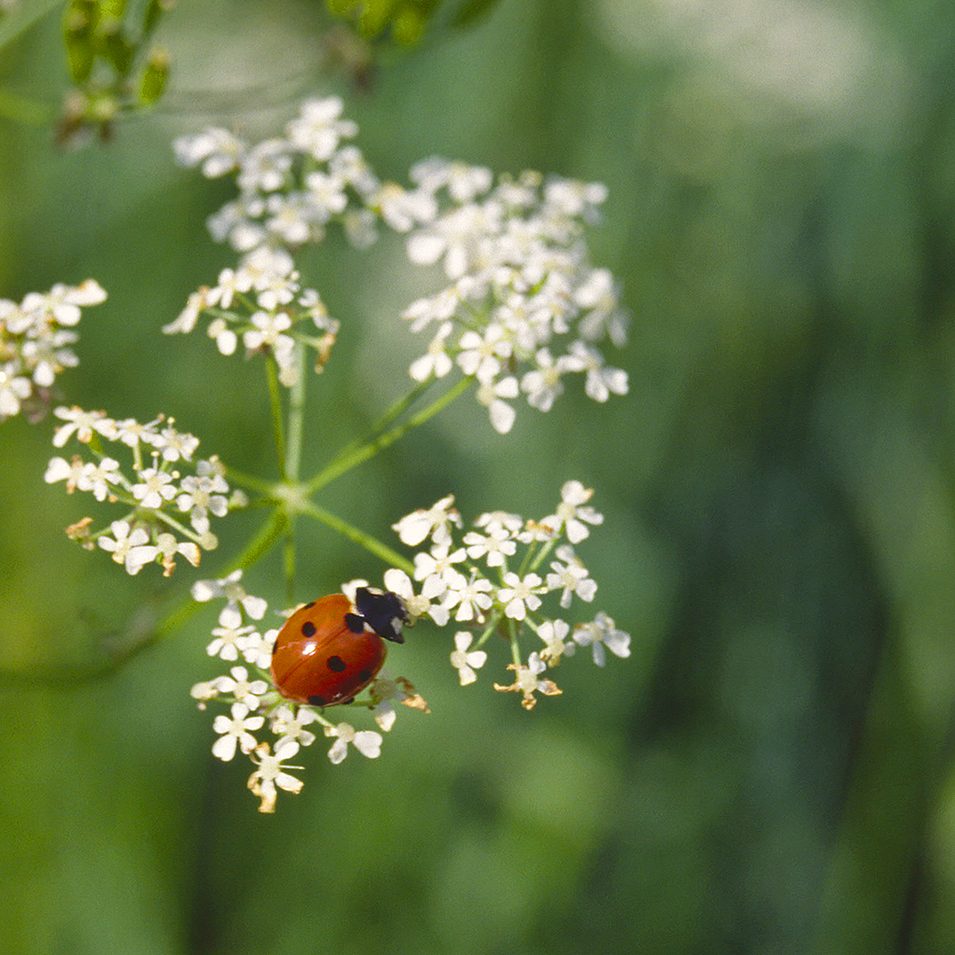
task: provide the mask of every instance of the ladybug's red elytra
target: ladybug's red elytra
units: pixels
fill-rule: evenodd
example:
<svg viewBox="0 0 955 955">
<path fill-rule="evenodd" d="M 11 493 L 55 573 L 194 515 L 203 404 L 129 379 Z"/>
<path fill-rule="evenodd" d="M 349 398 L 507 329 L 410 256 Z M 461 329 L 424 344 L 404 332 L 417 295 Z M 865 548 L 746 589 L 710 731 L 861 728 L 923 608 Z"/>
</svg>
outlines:
<svg viewBox="0 0 955 955">
<path fill-rule="evenodd" d="M 401 627 L 409 618 L 404 604 L 396 594 L 363 587 L 357 589 L 354 604 L 342 593 L 325 596 L 303 606 L 292 614 L 278 633 L 272 655 L 271 672 L 276 688 L 285 698 L 322 707 L 349 702 L 372 681 L 383 665 L 387 650 L 384 640 L 402 643 Z"/>
</svg>

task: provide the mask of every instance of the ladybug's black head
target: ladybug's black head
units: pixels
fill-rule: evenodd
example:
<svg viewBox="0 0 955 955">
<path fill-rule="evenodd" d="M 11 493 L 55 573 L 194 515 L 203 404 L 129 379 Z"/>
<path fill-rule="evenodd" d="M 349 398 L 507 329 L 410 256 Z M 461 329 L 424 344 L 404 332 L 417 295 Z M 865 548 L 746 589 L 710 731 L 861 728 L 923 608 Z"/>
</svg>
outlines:
<svg viewBox="0 0 955 955">
<path fill-rule="evenodd" d="M 396 593 L 376 591 L 360 586 L 356 591 L 355 605 L 358 613 L 372 630 L 382 638 L 397 643 L 403 643 L 402 626 L 409 618 L 408 613 L 401 598 Z"/>
</svg>

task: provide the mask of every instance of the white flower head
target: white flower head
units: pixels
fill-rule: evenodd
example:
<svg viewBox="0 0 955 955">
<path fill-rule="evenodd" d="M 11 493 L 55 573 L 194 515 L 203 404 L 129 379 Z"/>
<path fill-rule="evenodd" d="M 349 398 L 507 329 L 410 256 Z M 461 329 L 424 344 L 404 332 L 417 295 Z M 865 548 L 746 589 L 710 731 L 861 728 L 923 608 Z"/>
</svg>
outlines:
<svg viewBox="0 0 955 955">
<path fill-rule="evenodd" d="M 473 640 L 473 635 L 466 631 L 458 631 L 454 637 L 455 650 L 450 655 L 451 664 L 458 672 L 460 685 L 465 686 L 473 683 L 478 679 L 475 671 L 483 666 L 487 658 L 486 652 L 482 650 L 468 650 Z"/>
<path fill-rule="evenodd" d="M 235 606 L 227 606 L 219 613 L 218 626 L 212 630 L 213 641 L 207 645 L 207 653 L 211 656 L 215 656 L 227 661 L 237 661 L 242 645 L 243 638 L 252 633 L 254 629 L 251 625 L 243 626 L 241 614 Z"/>
<path fill-rule="evenodd" d="M 454 506 L 454 495 L 449 495 L 436 502 L 430 509 L 419 509 L 405 516 L 392 526 L 402 542 L 409 546 L 417 546 L 430 536 L 435 545 L 450 546 L 451 540 L 450 526 L 461 526 L 460 514 Z"/>
<path fill-rule="evenodd" d="M 237 747 L 244 753 L 249 753 L 256 747 L 256 741 L 252 733 L 264 725 L 264 717 L 260 715 L 249 716 L 250 711 L 248 706 L 241 702 L 237 702 L 231 705 L 231 717 L 221 714 L 216 716 L 213 725 L 213 730 L 221 736 L 213 743 L 212 752 L 220 760 L 229 761 L 234 757 Z"/>
<path fill-rule="evenodd" d="M 533 709 L 536 705 L 537 700 L 535 694 L 540 693 L 545 696 L 560 695 L 562 692 L 552 680 L 540 677 L 547 667 L 537 652 L 532 652 L 529 657 L 527 664 L 511 664 L 506 668 L 515 674 L 514 682 L 509 685 L 494 684 L 494 689 L 500 692 L 518 692 L 522 694 L 521 704 L 524 709 L 529 710 Z"/>
<path fill-rule="evenodd" d="M 197 581 L 193 586 L 191 591 L 193 599 L 198 602 L 206 602 L 210 600 L 225 597 L 231 607 L 240 607 L 252 620 L 262 620 L 268 606 L 265 600 L 255 596 L 249 595 L 241 584 L 242 570 L 236 570 L 223 579 Z"/>
<path fill-rule="evenodd" d="M 574 630 L 573 639 L 579 646 L 591 646 L 594 663 L 602 668 L 606 661 L 605 647 L 620 659 L 630 657 L 630 635 L 616 628 L 614 620 L 601 610 L 592 622 L 578 625 Z"/>
<path fill-rule="evenodd" d="M 295 757 L 299 750 L 299 744 L 291 739 L 285 738 L 277 742 L 274 753 L 270 752 L 267 742 L 258 745 L 250 757 L 257 767 L 248 780 L 248 787 L 253 794 L 260 799 L 259 812 L 270 813 L 274 812 L 279 789 L 292 794 L 298 794 L 303 788 L 302 781 L 288 773 L 287 769 L 299 769 L 303 767 L 287 765 L 287 761 Z"/>
<path fill-rule="evenodd" d="M 541 599 L 537 594 L 543 582 L 539 575 L 535 573 L 530 573 L 523 577 L 513 572 L 509 572 L 503 575 L 504 586 L 497 591 L 497 598 L 504 607 L 504 612 L 507 617 L 520 621 L 525 619 L 528 611 L 537 610 L 541 604 Z"/>
<path fill-rule="evenodd" d="M 273 712 L 270 718 L 272 731 L 279 739 L 276 744 L 277 748 L 285 741 L 291 741 L 303 746 L 311 745 L 316 739 L 315 734 L 306 728 L 315 723 L 318 718 L 314 711 L 306 707 L 298 707 L 294 708 L 290 705 L 283 705 Z"/>
<path fill-rule="evenodd" d="M 349 743 L 362 754 L 368 758 L 377 758 L 380 754 L 382 739 L 381 735 L 374 731 L 357 731 L 349 723 L 341 723 L 336 726 L 326 726 L 325 731 L 325 736 L 336 738 L 328 753 L 329 760 L 334 764 L 339 764 L 346 758 Z"/>
</svg>

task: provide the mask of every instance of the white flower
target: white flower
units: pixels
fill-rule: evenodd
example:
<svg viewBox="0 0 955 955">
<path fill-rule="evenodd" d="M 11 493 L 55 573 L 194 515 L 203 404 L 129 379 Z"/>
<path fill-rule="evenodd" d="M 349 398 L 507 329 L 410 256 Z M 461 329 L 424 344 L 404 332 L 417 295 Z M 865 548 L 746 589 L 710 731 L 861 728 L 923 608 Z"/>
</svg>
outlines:
<svg viewBox="0 0 955 955">
<path fill-rule="evenodd" d="M 317 161 L 324 161 L 330 159 L 337 148 L 342 137 L 354 136 L 358 129 L 353 122 L 339 119 L 343 108 L 342 100 L 336 96 L 306 101 L 301 107 L 299 116 L 290 121 L 286 127 L 286 135 L 291 144 L 297 149 L 308 154 Z"/>
<path fill-rule="evenodd" d="M 477 680 L 477 675 L 475 671 L 483 666 L 487 658 L 486 652 L 482 650 L 468 650 L 473 640 L 473 635 L 466 631 L 458 631 L 454 637 L 455 649 L 450 656 L 451 665 L 457 669 L 461 686 L 469 685 Z"/>
<path fill-rule="evenodd" d="M 279 631 L 277 627 L 262 633 L 254 631 L 238 640 L 238 646 L 246 662 L 263 669 L 267 669 L 270 665 L 275 641 Z"/>
<path fill-rule="evenodd" d="M 199 445 L 199 440 L 192 434 L 178 431 L 172 427 L 170 418 L 170 425 L 157 433 L 151 432 L 144 434 L 144 439 L 161 453 L 163 460 L 173 462 L 183 459 L 189 461 Z"/>
<path fill-rule="evenodd" d="M 487 529 L 487 533 L 483 534 L 473 531 L 464 535 L 463 541 L 467 548 L 467 555 L 473 559 L 479 559 L 483 557 L 489 567 L 497 567 L 505 565 L 506 557 L 515 555 L 517 545 L 508 529 L 500 523 L 493 523 Z M 519 519 L 517 527 L 521 527 Z"/>
<path fill-rule="evenodd" d="M 218 517 L 224 517 L 228 511 L 228 500 L 224 495 L 230 490 L 227 483 L 218 473 L 211 476 L 187 476 L 181 480 L 182 494 L 178 497 L 177 504 L 181 511 L 190 513 L 190 521 L 193 527 L 198 533 L 203 534 L 209 530 L 208 512 Z"/>
<path fill-rule="evenodd" d="M 261 697 L 268 691 L 268 686 L 264 680 L 249 680 L 247 671 L 245 667 L 240 666 L 230 668 L 230 676 L 221 676 L 215 681 L 217 689 L 222 693 L 230 694 L 235 697 L 236 701 L 244 704 L 251 710 L 257 709 L 261 701 Z"/>
<path fill-rule="evenodd" d="M 119 564 L 125 565 L 126 572 L 132 575 L 137 574 L 143 565 L 129 560 L 130 551 L 145 544 L 149 538 L 148 534 L 141 526 L 132 530 L 129 521 L 119 520 L 111 523 L 110 527 L 112 531 L 113 537 L 101 536 L 97 539 L 98 547 L 110 553 L 113 561 Z"/>
<path fill-rule="evenodd" d="M 244 143 L 227 130 L 219 128 L 209 128 L 199 134 L 180 137 L 174 140 L 173 146 L 177 161 L 184 166 L 191 167 L 201 165 L 203 175 L 209 178 L 216 178 L 235 170 L 246 148 Z"/>
<path fill-rule="evenodd" d="M 11 363 L 5 366 L 0 366 L 0 421 L 19 413 L 22 401 L 26 400 L 32 393 L 32 387 L 29 379 L 17 374 L 18 369 Z"/>
<path fill-rule="evenodd" d="M 135 566 L 139 568 L 159 558 L 164 569 L 164 576 L 170 576 L 175 567 L 175 558 L 178 554 L 184 557 L 194 566 L 199 566 L 201 555 L 199 547 L 193 542 L 179 542 L 172 533 L 161 533 L 157 537 L 154 545 L 149 545 L 133 547 L 130 551 L 127 558 L 127 566 Z"/>
<path fill-rule="evenodd" d="M 329 760 L 334 764 L 339 764 L 346 758 L 348 750 L 348 743 L 352 744 L 360 753 L 368 758 L 377 758 L 380 754 L 380 750 L 383 739 L 381 735 L 374 731 L 355 731 L 354 727 L 347 723 L 341 723 L 336 726 L 325 727 L 325 736 L 337 738 L 328 753 Z"/>
<path fill-rule="evenodd" d="M 446 351 L 447 339 L 453 328 L 452 322 L 444 322 L 439 328 L 438 332 L 429 344 L 427 352 L 412 363 L 409 369 L 409 375 L 413 380 L 421 382 L 425 381 L 432 376 L 439 378 L 446 376 L 453 368 L 452 360 Z"/>
<path fill-rule="evenodd" d="M 231 356 L 235 352 L 238 342 L 238 336 L 229 326 L 226 320 L 220 317 L 213 320 L 207 328 L 207 336 L 214 340 L 218 351 L 224 356 Z"/>
<path fill-rule="evenodd" d="M 242 576 L 242 570 L 236 570 L 223 579 L 197 581 L 193 586 L 191 591 L 193 599 L 198 602 L 205 602 L 217 598 L 225 597 L 229 605 L 234 607 L 241 606 L 242 610 L 251 618 L 255 620 L 261 620 L 267 609 L 267 603 L 264 599 L 249 595 L 240 583 Z"/>
<path fill-rule="evenodd" d="M 193 331 L 198 321 L 200 315 L 205 309 L 207 305 L 206 297 L 208 289 L 202 288 L 188 296 L 186 305 L 174 321 L 161 327 L 164 334 L 187 334 Z"/>
<path fill-rule="evenodd" d="M 449 545 L 451 540 L 449 525 L 461 526 L 460 514 L 454 507 L 454 495 L 449 495 L 436 502 L 429 510 L 419 509 L 404 517 L 392 526 L 403 543 L 409 546 L 419 546 L 430 534 L 434 543 L 440 545 Z"/>
<path fill-rule="evenodd" d="M 498 590 L 497 597 L 500 602 L 505 605 L 504 611 L 506 616 L 518 620 L 525 619 L 528 610 L 535 610 L 542 604 L 540 599 L 534 591 L 542 585 L 542 579 L 535 573 L 531 573 L 522 578 L 515 573 L 507 572 L 503 578 L 505 585 Z"/>
<path fill-rule="evenodd" d="M 224 309 L 230 309 L 234 296 L 238 293 L 242 294 L 248 292 L 252 286 L 252 277 L 248 271 L 244 269 L 234 270 L 227 268 L 222 270 L 218 276 L 217 285 L 206 291 L 206 301 L 209 306 L 217 305 Z"/>
<path fill-rule="evenodd" d="M 241 157 L 236 181 L 241 191 L 249 193 L 259 190 L 263 192 L 273 192 L 283 187 L 293 159 L 288 153 L 288 145 L 284 139 L 273 138 L 259 142 Z"/>
<path fill-rule="evenodd" d="M 490 420 L 495 430 L 501 434 L 507 434 L 512 428 L 515 418 L 515 411 L 504 399 L 513 399 L 517 397 L 519 392 L 517 379 L 511 375 L 494 382 L 485 382 L 480 384 L 476 395 L 478 402 L 488 408 Z"/>
<path fill-rule="evenodd" d="M 400 233 L 408 233 L 416 224 L 430 222 L 437 213 L 437 205 L 432 195 L 425 191 L 409 191 L 395 183 L 388 182 L 382 185 L 374 201 L 378 207 L 383 220 L 393 229 Z"/>
<path fill-rule="evenodd" d="M 454 569 L 453 565 L 466 560 L 466 552 L 462 547 L 450 553 L 447 545 L 433 547 L 431 553 L 424 552 L 414 555 L 415 579 L 422 582 L 422 595 L 430 600 L 441 596 L 453 582 L 459 581 L 462 576 L 459 571 Z"/>
<path fill-rule="evenodd" d="M 546 665 L 537 652 L 530 654 L 526 665 L 509 664 L 507 669 L 515 673 L 514 683 L 506 686 L 495 683 L 493 688 L 500 692 L 520 692 L 523 697 L 521 704 L 527 710 L 533 709 L 537 701 L 534 694 L 538 692 L 547 696 L 558 695 L 562 692 L 552 680 L 540 678 L 540 674 L 546 670 Z"/>
<path fill-rule="evenodd" d="M 331 216 L 343 213 L 347 205 L 347 196 L 345 192 L 346 183 L 341 177 L 334 175 L 329 175 L 319 171 L 314 171 L 306 176 L 305 182 L 309 191 L 310 207 L 315 218 L 320 222 L 326 222 Z"/>
<path fill-rule="evenodd" d="M 134 449 L 142 443 L 152 444 L 156 438 L 155 426 L 159 423 L 159 419 L 143 424 L 132 418 L 116 421 L 115 439 L 129 447 Z"/>
<path fill-rule="evenodd" d="M 286 765 L 286 761 L 293 758 L 299 752 L 299 744 L 285 738 L 277 743 L 274 753 L 270 753 L 266 743 L 260 744 L 251 757 L 258 767 L 251 775 L 248 781 L 248 787 L 260 800 L 259 811 L 265 813 L 274 812 L 278 789 L 297 795 L 303 787 L 302 781 L 289 774 L 285 769 L 302 769 L 298 767 Z"/>
<path fill-rule="evenodd" d="M 587 602 L 593 601 L 597 587 L 596 582 L 589 577 L 587 569 L 575 554 L 572 547 L 566 545 L 557 549 L 557 555 L 564 563 L 557 561 L 551 563 L 552 573 L 548 573 L 546 579 L 548 589 L 563 589 L 559 605 L 565 609 L 570 606 L 572 594 Z"/>
<path fill-rule="evenodd" d="M 625 371 L 605 365 L 602 355 L 594 348 L 579 341 L 571 343 L 570 350 L 571 356 L 579 361 L 582 367 L 587 373 L 585 388 L 587 395 L 598 402 L 606 402 L 611 393 L 621 395 L 628 393 L 628 377 Z"/>
<path fill-rule="evenodd" d="M 390 568 L 385 572 L 383 580 L 387 591 L 397 594 L 402 600 L 409 615 L 413 620 L 428 614 L 434 622 L 441 626 L 446 624 L 449 616 L 447 608 L 439 604 L 433 604 L 431 600 L 422 594 L 415 594 L 411 579 L 404 571 L 396 568 Z"/>
<path fill-rule="evenodd" d="M 213 743 L 212 752 L 220 760 L 229 761 L 234 757 L 237 746 L 245 753 L 250 753 L 257 744 L 252 732 L 261 728 L 264 723 L 264 716 L 258 715 L 249 717 L 250 708 L 239 701 L 231 705 L 231 718 L 221 714 L 216 716 L 213 725 L 213 730 L 221 736 Z"/>
<path fill-rule="evenodd" d="M 569 625 L 566 621 L 559 619 L 545 621 L 538 629 L 538 635 L 544 643 L 544 648 L 540 652 L 540 658 L 550 666 L 556 665 L 563 656 L 572 656 L 577 645 L 571 640 L 567 640 L 570 630 Z"/>
<path fill-rule="evenodd" d="M 284 349 L 291 349 L 294 343 L 291 338 L 282 334 L 290 328 L 292 324 L 290 317 L 284 312 L 273 314 L 262 311 L 257 311 L 250 318 L 253 328 L 243 333 L 243 343 L 248 350 L 253 351 L 263 347 L 270 347 L 277 351 Z"/>
<path fill-rule="evenodd" d="M 465 375 L 476 377 L 481 383 L 487 383 L 497 376 L 506 360 L 512 353 L 512 343 L 505 335 L 504 329 L 498 324 L 491 324 L 485 330 L 483 336 L 474 331 L 466 331 L 461 337 L 459 344 L 461 349 L 456 360 Z"/>
<path fill-rule="evenodd" d="M 216 656 L 227 661 L 237 661 L 242 640 L 255 629 L 251 626 L 242 626 L 242 616 L 235 607 L 227 606 L 220 613 L 218 620 L 219 626 L 210 631 L 215 639 L 207 645 L 207 655 Z"/>
<path fill-rule="evenodd" d="M 110 485 L 118 483 L 121 479 L 120 466 L 117 460 L 104 456 L 97 464 L 89 463 L 84 466 L 81 473 L 76 481 L 76 486 L 79 490 L 92 492 L 97 501 L 104 501 L 110 492 Z"/>
<path fill-rule="evenodd" d="M 283 705 L 271 715 L 271 728 L 273 733 L 280 738 L 275 746 L 279 748 L 283 742 L 290 741 L 305 746 L 311 745 L 316 738 L 315 734 L 305 728 L 317 721 L 317 716 L 312 710 L 305 707 L 298 707 L 296 712 L 288 705 Z"/>
<path fill-rule="evenodd" d="M 58 448 L 63 447 L 73 434 L 82 443 L 89 443 L 92 439 L 94 432 L 111 439 L 115 432 L 115 422 L 109 418 L 101 411 L 86 411 L 76 406 L 69 408 L 61 406 L 54 410 L 54 415 L 67 423 L 57 428 L 53 440 L 53 445 Z"/>
<path fill-rule="evenodd" d="M 131 489 L 133 495 L 143 508 L 156 509 L 162 507 L 163 503 L 175 497 L 177 492 L 172 475 L 154 468 L 147 468 L 138 473 L 141 483 L 134 484 Z"/>
<path fill-rule="evenodd" d="M 627 658 L 630 654 L 630 635 L 623 631 L 616 628 L 613 619 L 601 611 L 592 622 L 578 625 L 574 631 L 573 637 L 576 643 L 581 646 L 591 646 L 594 663 L 598 666 L 603 667 L 606 661 L 604 647 L 608 648 L 616 657 Z"/>
<path fill-rule="evenodd" d="M 584 487 L 582 483 L 575 479 L 564 483 L 561 490 L 562 500 L 558 507 L 555 515 L 544 519 L 542 523 L 546 525 L 555 522 L 558 528 L 563 527 L 570 542 L 574 545 L 589 536 L 590 531 L 588 525 L 599 525 L 603 523 L 603 515 L 587 504 L 593 494 L 593 490 Z"/>
<path fill-rule="evenodd" d="M 74 456 L 69 463 L 64 458 L 56 456 L 49 461 L 44 477 L 44 481 L 51 484 L 63 480 L 67 481 L 67 492 L 72 493 L 75 489 L 86 467 L 80 456 Z"/>
<path fill-rule="evenodd" d="M 444 607 L 449 610 L 456 607 L 455 620 L 459 622 L 464 622 L 474 620 L 480 623 L 484 621 L 484 611 L 490 608 L 494 602 L 491 593 L 493 589 L 491 582 L 484 578 L 473 576 L 470 580 L 460 575 L 458 579 L 452 580 L 444 600 Z"/>
<path fill-rule="evenodd" d="M 561 376 L 567 372 L 583 370 L 581 362 L 572 356 L 562 356 L 555 361 L 548 348 L 540 348 L 535 355 L 536 369 L 528 372 L 521 378 L 521 389 L 528 395 L 528 403 L 539 410 L 545 412 L 549 411 L 554 401 L 563 391 Z"/>
</svg>

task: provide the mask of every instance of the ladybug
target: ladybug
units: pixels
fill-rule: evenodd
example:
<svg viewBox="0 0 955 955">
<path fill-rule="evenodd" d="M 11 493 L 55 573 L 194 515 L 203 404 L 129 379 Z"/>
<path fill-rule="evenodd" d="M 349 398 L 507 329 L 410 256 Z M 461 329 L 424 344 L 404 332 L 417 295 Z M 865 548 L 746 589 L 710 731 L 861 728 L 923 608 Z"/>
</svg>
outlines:
<svg viewBox="0 0 955 955">
<path fill-rule="evenodd" d="M 349 702 L 372 681 L 384 663 L 387 650 L 385 640 L 403 644 L 402 625 L 410 618 L 399 595 L 361 587 L 357 589 L 354 605 L 342 592 L 325 596 L 303 606 L 292 614 L 278 633 L 272 654 L 271 672 L 276 688 L 285 698 L 322 707 Z"/>
</svg>

